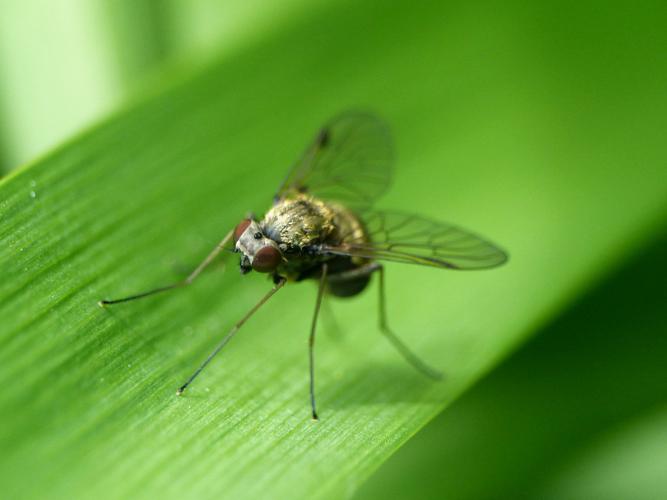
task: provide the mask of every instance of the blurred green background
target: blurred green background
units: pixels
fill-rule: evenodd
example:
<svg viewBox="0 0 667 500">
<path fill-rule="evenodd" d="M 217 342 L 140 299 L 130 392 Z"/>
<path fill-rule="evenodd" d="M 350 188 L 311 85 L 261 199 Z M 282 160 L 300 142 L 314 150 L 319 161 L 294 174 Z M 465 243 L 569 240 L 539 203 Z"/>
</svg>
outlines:
<svg viewBox="0 0 667 500">
<path fill-rule="evenodd" d="M 0 22 L 0 167 L 8 176 L 0 186 L 0 318 L 0 381 L 3 385 L 0 474 L 10 497 L 127 496 L 232 496 L 491 499 L 502 498 L 667 498 L 667 454 L 660 445 L 667 432 L 664 393 L 667 368 L 667 238 L 667 155 L 664 136 L 667 129 L 667 5 L 660 2 L 350 2 L 166 0 L 108 1 L 5 2 Z M 302 290 L 267 311 L 282 320 L 269 335 L 265 324 L 249 325 L 233 354 L 211 370 L 209 382 L 181 406 L 166 402 L 173 386 L 210 345 L 210 340 L 261 291 L 259 281 L 240 293 L 211 279 L 190 294 L 103 316 L 87 307 L 103 293 L 132 291 L 191 264 L 248 209 L 263 210 L 282 174 L 318 124 L 341 108 L 371 105 L 393 125 L 399 152 L 396 184 L 382 206 L 413 210 L 474 227 L 509 248 L 510 265 L 491 274 L 456 275 L 392 268 L 389 275 L 392 316 L 416 347 L 445 368 L 451 383 L 430 387 L 396 367 L 396 357 L 369 333 L 375 301 L 367 294 L 352 305 L 334 304 L 329 330 L 343 329 L 343 340 L 322 339 L 323 401 L 328 409 L 321 435 L 302 425 L 302 338 L 293 334 L 310 312 L 311 289 Z"/>
<path fill-rule="evenodd" d="M 109 113 L 144 86 L 149 86 L 151 78 L 162 79 L 166 65 L 192 66 L 212 57 L 231 52 L 238 46 L 269 35 L 304 2 L 300 0 L 283 0 L 278 4 L 254 0 L 227 0 L 223 2 L 212 0 L 103 0 L 92 2 L 81 0 L 30 1 L 5 1 L 0 22 L 0 63 L 2 70 L 0 97 L 2 148 L 1 165 L 6 171 L 32 159 Z"/>
<path fill-rule="evenodd" d="M 666 282 L 667 230 L 662 230 L 655 242 L 613 273 L 480 382 L 475 387 L 444 412 L 384 465 L 354 498 L 454 498 L 459 499 L 500 498 L 597 499 L 662 499 L 666 491 L 667 453 L 663 445 L 667 430 L 665 411 L 667 340 Z"/>
</svg>

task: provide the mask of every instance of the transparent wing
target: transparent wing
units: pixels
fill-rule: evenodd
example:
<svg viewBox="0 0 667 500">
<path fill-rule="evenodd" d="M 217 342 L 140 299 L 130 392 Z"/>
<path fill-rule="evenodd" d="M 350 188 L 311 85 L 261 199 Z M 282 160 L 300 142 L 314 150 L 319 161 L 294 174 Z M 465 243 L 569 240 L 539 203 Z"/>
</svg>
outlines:
<svg viewBox="0 0 667 500">
<path fill-rule="evenodd" d="M 507 259 L 507 255 L 504 251 L 488 241 L 459 227 L 414 215 L 394 212 L 379 212 L 375 211 L 364 214 L 363 219 L 370 239 L 370 243 L 356 244 L 341 244 L 337 246 L 323 246 L 322 251 L 331 254 L 362 257 L 366 258 L 424 265 L 459 270 L 468 270 L 492 268 L 503 264 Z"/>
<path fill-rule="evenodd" d="M 388 189 L 391 179 L 394 155 L 390 131 L 386 123 L 371 112 L 349 111 L 335 117 L 324 126 L 296 164 L 292 168 L 276 195 L 277 200 L 292 194 L 307 192 L 323 199 L 334 200 L 351 207 L 368 207 Z"/>
</svg>

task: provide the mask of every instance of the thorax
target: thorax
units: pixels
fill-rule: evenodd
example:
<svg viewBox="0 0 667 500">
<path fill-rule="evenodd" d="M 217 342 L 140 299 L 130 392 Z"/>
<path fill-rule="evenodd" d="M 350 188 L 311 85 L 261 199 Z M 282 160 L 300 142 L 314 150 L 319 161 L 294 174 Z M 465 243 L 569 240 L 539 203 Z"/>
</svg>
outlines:
<svg viewBox="0 0 667 500">
<path fill-rule="evenodd" d="M 335 202 L 326 202 L 314 197 L 301 194 L 292 197 L 279 200 L 267 213 L 262 222 L 262 230 L 282 248 L 288 251 L 298 250 L 320 244 L 337 245 L 345 242 L 360 241 L 365 240 L 366 234 L 361 222 L 350 210 Z"/>
<path fill-rule="evenodd" d="M 360 243 L 367 240 L 366 232 L 360 219 L 350 210 L 336 202 L 328 202 L 303 194 L 279 200 L 266 214 L 261 224 L 264 234 L 276 242 L 287 260 L 281 271 L 291 279 L 303 279 L 297 277 L 333 257 L 319 254 L 312 252 L 320 245 L 337 246 L 346 243 Z"/>
</svg>

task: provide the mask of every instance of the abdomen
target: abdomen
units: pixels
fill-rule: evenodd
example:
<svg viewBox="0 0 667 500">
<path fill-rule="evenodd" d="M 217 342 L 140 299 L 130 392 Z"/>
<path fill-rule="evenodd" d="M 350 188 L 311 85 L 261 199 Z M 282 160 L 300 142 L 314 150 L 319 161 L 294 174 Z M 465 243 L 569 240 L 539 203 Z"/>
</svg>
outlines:
<svg viewBox="0 0 667 500">
<path fill-rule="evenodd" d="M 334 278 L 337 273 L 358 269 L 359 265 L 354 263 L 350 257 L 344 257 L 340 256 L 334 258 L 327 262 L 328 270 L 328 275 L 334 279 L 329 279 L 327 285 L 328 291 L 333 295 L 340 297 L 349 297 L 354 296 L 362 292 L 367 286 L 370 281 L 370 274 L 364 274 L 356 277 L 343 280 L 337 280 Z"/>
<path fill-rule="evenodd" d="M 338 241 L 332 244 L 338 245 L 367 243 L 368 239 L 366 231 L 360 219 L 352 212 L 344 207 L 333 204 L 332 208 L 336 214 L 335 223 L 338 230 Z M 370 273 L 343 280 L 329 280 L 328 289 L 331 294 L 340 297 L 350 297 L 361 293 L 367 286 L 370 281 Z M 329 276 L 334 276 L 338 273 L 357 269 L 367 263 L 368 259 L 356 257 L 337 256 L 329 261 Z"/>
</svg>

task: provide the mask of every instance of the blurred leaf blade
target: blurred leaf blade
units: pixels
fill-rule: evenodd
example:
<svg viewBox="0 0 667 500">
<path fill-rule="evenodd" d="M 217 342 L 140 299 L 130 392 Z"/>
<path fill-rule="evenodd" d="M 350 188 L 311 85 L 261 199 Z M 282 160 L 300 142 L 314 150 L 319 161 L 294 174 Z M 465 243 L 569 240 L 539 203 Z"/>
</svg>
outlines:
<svg viewBox="0 0 667 500">
<path fill-rule="evenodd" d="M 667 426 L 664 407 L 659 407 L 629 422 L 603 436 L 584 446 L 572 456 L 559 473 L 538 492 L 542 498 L 557 499 L 568 498 L 572 499 L 583 498 L 631 498 L 644 499 L 661 498 L 667 494 L 667 489 L 663 472 L 667 459 L 662 443 L 665 437 Z"/>
<path fill-rule="evenodd" d="M 560 59 L 539 57 L 556 48 L 554 32 L 561 25 L 541 12 L 518 10 L 546 24 L 542 46 L 524 44 L 534 25 L 517 30 L 510 19 L 478 7 L 397 4 L 381 10 L 383 23 L 376 23 L 379 6 L 342 3 L 316 19 L 296 20 L 273 38 L 230 55 L 195 74 L 188 74 L 1 183 L 0 363 L 2 431 L 2 475 L 9 492 L 24 496 L 101 496 L 236 497 L 279 496 L 336 498 L 350 493 L 395 450 L 502 357 L 641 241 L 662 217 L 667 186 L 660 149 L 663 100 L 645 102 L 645 94 L 666 74 L 654 71 L 644 79 L 602 80 L 596 52 L 570 51 Z M 128 294 L 181 276 L 172 269 L 193 266 L 248 210 L 263 211 L 284 173 L 322 121 L 340 109 L 361 103 L 380 110 L 393 126 L 401 156 L 395 185 L 384 206 L 411 210 L 471 226 L 510 249 L 511 264 L 494 272 L 466 275 L 392 266 L 388 278 L 391 321 L 407 342 L 447 372 L 447 382 L 435 385 L 412 373 L 374 331 L 376 299 L 372 290 L 357 300 L 330 305 L 344 337 L 337 342 L 323 334 L 318 339 L 318 392 L 322 421 L 316 425 L 308 420 L 306 338 L 314 296 L 309 284 L 287 287 L 247 326 L 184 399 L 172 393 L 227 328 L 266 290 L 268 283 L 256 276 L 240 279 L 230 259 L 226 273 L 210 273 L 188 291 L 104 311 L 94 305 L 101 297 Z M 575 68 L 586 83 L 598 83 L 597 98 L 591 101 L 586 88 L 550 80 L 552 72 L 566 74 Z M 635 99 L 611 110 L 605 100 L 630 83 L 636 87 Z M 642 115 L 644 126 L 628 133 L 622 123 Z M 647 37 L 634 40 L 638 48 L 653 42 Z M 625 53 L 623 62 L 634 64 L 635 54 Z M 600 20 L 614 26 L 616 13 Z M 624 199 L 623 205 L 600 201 Z"/>
<path fill-rule="evenodd" d="M 667 317 L 664 310 L 663 284 L 667 278 L 667 270 L 662 265 L 667 249 L 667 218 L 655 230 L 656 238 L 576 302 L 450 406 L 385 463 L 360 490 L 355 498 L 454 498 L 459 499 L 510 498 L 661 498 L 667 490 L 659 436 L 664 434 L 665 359 L 667 355 Z"/>
</svg>

